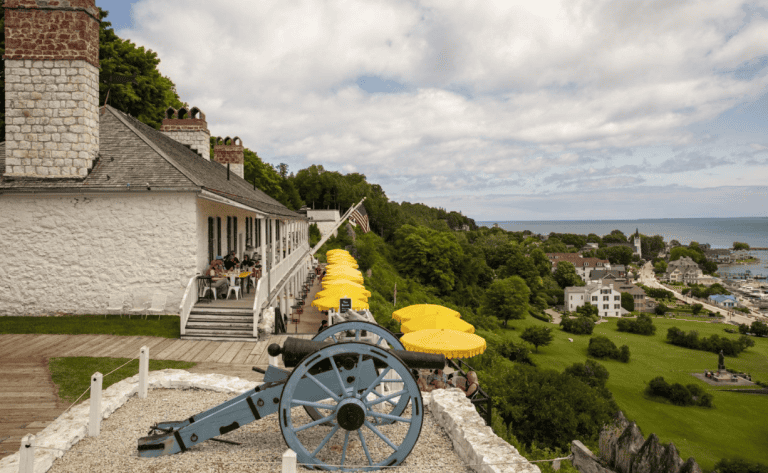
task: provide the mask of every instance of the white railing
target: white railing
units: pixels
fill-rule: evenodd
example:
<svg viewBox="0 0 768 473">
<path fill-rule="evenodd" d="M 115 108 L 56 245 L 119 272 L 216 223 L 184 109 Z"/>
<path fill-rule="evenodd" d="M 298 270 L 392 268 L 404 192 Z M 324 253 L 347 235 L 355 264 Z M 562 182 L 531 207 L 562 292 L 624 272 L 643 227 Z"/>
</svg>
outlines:
<svg viewBox="0 0 768 473">
<path fill-rule="evenodd" d="M 260 315 L 262 310 L 262 306 L 269 293 L 267 284 L 262 284 L 264 278 L 263 277 L 258 280 L 255 291 L 253 310 L 253 334 L 254 338 L 258 338 L 258 329 L 257 325 L 260 320 Z"/>
<path fill-rule="evenodd" d="M 197 285 L 197 276 L 193 276 L 188 283 L 180 304 L 180 334 L 184 335 L 187 321 L 190 313 L 194 305 L 197 301 L 197 293 L 196 289 Z M 195 289 L 193 295 L 193 287 Z"/>
</svg>

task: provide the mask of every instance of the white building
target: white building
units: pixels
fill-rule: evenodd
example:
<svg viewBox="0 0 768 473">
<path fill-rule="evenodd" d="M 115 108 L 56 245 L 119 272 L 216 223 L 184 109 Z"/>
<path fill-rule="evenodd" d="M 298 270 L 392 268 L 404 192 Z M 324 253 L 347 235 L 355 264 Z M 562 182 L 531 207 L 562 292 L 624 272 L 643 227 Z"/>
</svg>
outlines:
<svg viewBox="0 0 768 473">
<path fill-rule="evenodd" d="M 323 210 L 307 209 L 306 214 L 310 224 L 316 224 L 320 231 L 321 237 L 326 237 L 330 232 L 331 236 L 336 236 L 338 232 L 336 226 L 341 218 L 339 210 Z"/>
<path fill-rule="evenodd" d="M 668 267 L 663 279 L 668 281 L 681 282 L 688 284 L 697 284 L 703 275 L 703 273 L 696 262 L 689 257 L 684 256 L 679 259 L 668 263 Z"/>
<path fill-rule="evenodd" d="M 70 7 L 68 2 L 52 2 L 30 10 L 6 9 L 6 44 L 5 67 L 6 93 L 6 141 L 0 144 L 0 276 L 0 315 L 36 315 L 55 312 L 80 313 L 105 313 L 111 294 L 126 294 L 123 309 L 131 308 L 131 294 L 160 292 L 167 295 L 166 313 L 180 313 L 185 293 L 196 301 L 197 277 L 215 257 L 233 249 L 239 256 L 254 252 L 261 258 L 264 274 L 253 316 L 277 299 L 286 312 L 289 288 L 297 287 L 310 262 L 307 221 L 241 178 L 237 164 L 242 162 L 243 148 L 238 138 L 218 140 L 212 161 L 208 155 L 209 132 L 202 111 L 168 110 L 161 132 L 114 108 L 98 105 L 99 57 L 99 22 L 94 0 L 86 0 Z M 65 46 L 62 52 L 45 50 L 43 37 L 65 28 L 63 21 L 85 23 L 84 39 Z M 34 22 L 8 21 L 18 14 L 32 15 Z M 46 30 L 32 29 L 37 23 L 49 25 Z"/>
<path fill-rule="evenodd" d="M 613 284 L 604 285 L 598 284 L 587 284 L 589 285 L 578 287 L 567 287 L 565 290 L 565 304 L 567 312 L 575 312 L 577 308 L 582 306 L 587 302 L 597 307 L 601 317 L 618 317 L 627 311 L 621 307 L 621 293 L 615 289 Z"/>
</svg>

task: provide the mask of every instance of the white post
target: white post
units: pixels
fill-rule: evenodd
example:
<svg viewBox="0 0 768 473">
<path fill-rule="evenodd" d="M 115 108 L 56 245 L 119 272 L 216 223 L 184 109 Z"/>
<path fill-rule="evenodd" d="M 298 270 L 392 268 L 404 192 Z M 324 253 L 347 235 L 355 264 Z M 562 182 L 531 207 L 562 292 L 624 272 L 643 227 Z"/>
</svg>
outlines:
<svg viewBox="0 0 768 473">
<path fill-rule="evenodd" d="M 139 377 L 139 398 L 144 399 L 147 397 L 148 378 L 149 350 L 148 346 L 142 346 L 140 350 Z"/>
<path fill-rule="evenodd" d="M 35 440 L 35 436 L 31 434 L 27 434 L 22 438 L 20 450 L 19 469 L 19 473 L 34 473 L 34 468 Z"/>
<path fill-rule="evenodd" d="M 103 375 L 99 372 L 95 372 L 91 377 L 90 413 L 89 422 L 89 436 L 95 437 L 99 435 L 100 431 L 100 424 L 102 416 L 101 406 L 102 388 Z"/>
<path fill-rule="evenodd" d="M 293 450 L 289 449 L 282 455 L 282 473 L 297 473 L 297 455 Z"/>
</svg>

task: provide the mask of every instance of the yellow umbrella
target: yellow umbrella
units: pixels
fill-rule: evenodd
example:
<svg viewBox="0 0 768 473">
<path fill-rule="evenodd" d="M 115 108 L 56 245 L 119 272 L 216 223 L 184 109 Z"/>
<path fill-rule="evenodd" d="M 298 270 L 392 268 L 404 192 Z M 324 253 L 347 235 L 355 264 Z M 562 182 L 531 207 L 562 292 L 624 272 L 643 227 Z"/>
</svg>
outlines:
<svg viewBox="0 0 768 473">
<path fill-rule="evenodd" d="M 323 311 L 333 309 L 339 310 L 339 298 L 329 297 L 325 297 L 312 301 L 311 305 Z M 358 299 L 352 298 L 352 310 L 359 310 L 368 309 L 369 305 L 365 302 Z"/>
<path fill-rule="evenodd" d="M 459 318 L 461 317 L 460 313 L 451 309 L 442 306 L 430 304 L 418 304 L 416 305 L 411 305 L 393 312 L 392 317 L 398 321 L 403 322 L 412 318 L 433 315 L 449 316 Z"/>
<path fill-rule="evenodd" d="M 325 278 L 322 282 L 322 287 L 325 289 L 330 288 L 336 286 L 351 286 L 364 289 L 366 287 L 359 283 L 346 279 L 329 279 Z"/>
<path fill-rule="evenodd" d="M 331 249 L 326 252 L 326 256 L 333 255 L 344 255 L 351 256 L 349 252 L 345 250 L 337 249 Z"/>
<path fill-rule="evenodd" d="M 336 296 L 337 295 L 341 296 L 348 295 L 349 297 L 353 297 L 361 299 L 371 297 L 371 293 L 367 290 L 356 286 L 342 285 L 338 285 L 336 286 L 331 286 L 320 291 L 316 295 L 316 297 L 324 297 L 328 295 Z"/>
<path fill-rule="evenodd" d="M 431 315 L 427 316 L 411 318 L 403 322 L 400 329 L 405 333 L 415 332 L 420 330 L 431 329 L 448 329 L 473 334 L 475 330 L 474 326 L 456 317 L 437 315 Z"/>
<path fill-rule="evenodd" d="M 359 267 L 357 263 L 353 262 L 349 262 L 337 263 L 333 262 L 335 263 L 331 263 L 326 266 L 326 270 L 328 270 L 332 268 L 345 268 L 356 269 Z"/>
<path fill-rule="evenodd" d="M 347 276 L 345 275 L 353 276 L 357 278 L 362 278 L 362 273 L 358 270 L 351 268 L 337 268 L 335 269 L 326 270 L 326 276 Z"/>
<path fill-rule="evenodd" d="M 448 358 L 458 358 L 471 357 L 483 353 L 487 347 L 485 339 L 477 335 L 454 330 L 442 329 L 428 329 L 405 334 L 400 339 L 406 350 L 438 354 L 443 354 Z"/>
<path fill-rule="evenodd" d="M 327 281 L 339 280 L 344 281 L 351 281 L 363 285 L 364 281 L 362 276 L 348 275 L 326 275 L 323 279 L 323 284 Z"/>
</svg>

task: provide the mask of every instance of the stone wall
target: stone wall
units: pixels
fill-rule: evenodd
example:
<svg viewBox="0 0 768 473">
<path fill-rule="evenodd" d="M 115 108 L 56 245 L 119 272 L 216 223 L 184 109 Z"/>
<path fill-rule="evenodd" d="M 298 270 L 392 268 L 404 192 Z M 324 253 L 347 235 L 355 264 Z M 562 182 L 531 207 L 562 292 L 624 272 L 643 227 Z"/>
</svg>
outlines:
<svg viewBox="0 0 768 473">
<path fill-rule="evenodd" d="M 183 144 L 188 145 L 196 152 L 200 154 L 206 159 L 210 160 L 210 134 L 205 119 L 190 118 L 184 119 L 163 119 L 160 131 L 169 137 Z"/>
<path fill-rule="evenodd" d="M 575 440 L 572 444 L 572 452 L 574 456 L 574 465 L 581 473 L 610 473 L 614 471 L 618 473 L 702 473 L 701 469 L 692 456 L 684 463 L 673 443 L 663 445 L 655 434 L 651 434 L 646 441 L 643 436 L 638 426 L 633 422 L 629 422 L 620 411 L 618 418 L 612 424 L 604 427 L 600 435 L 599 444 L 599 458 L 594 456 L 582 443 Z"/>
<path fill-rule="evenodd" d="M 465 394 L 459 388 L 435 390 L 429 393 L 423 393 L 424 404 L 430 411 L 437 421 L 450 437 L 456 451 L 462 460 L 478 473 L 540 473 L 540 469 L 532 464 L 513 447 L 495 434 L 491 427 L 487 426 Z"/>
<path fill-rule="evenodd" d="M 98 154 L 99 136 L 98 131 L 99 22 L 94 0 L 8 0 L 4 3 L 6 48 L 4 58 L 6 90 L 5 104 L 6 116 L 6 176 L 57 177 L 84 177 Z"/>
<path fill-rule="evenodd" d="M 85 177 L 92 166 L 98 152 L 99 142 L 98 109 L 98 68 L 82 60 L 26 60 L 5 60 L 6 100 L 6 176 L 59 177 Z"/>
<path fill-rule="evenodd" d="M 104 313 L 110 294 L 118 292 L 126 295 L 126 307 L 130 307 L 134 291 L 154 292 L 158 290 L 167 294 L 166 312 L 177 313 L 186 283 L 195 274 L 196 252 L 196 194 L 146 192 L 133 195 L 16 196 L 7 194 L 0 197 L 0 239 L 3 245 L 3 263 L 0 267 L 0 315 L 41 315 L 59 311 L 71 313 Z"/>
<path fill-rule="evenodd" d="M 219 163 L 225 166 L 230 165 L 230 171 L 244 179 L 244 147 L 240 144 L 232 144 L 218 144 L 214 145 L 214 160 Z M 239 143 L 239 139 L 235 141 Z"/>
</svg>

